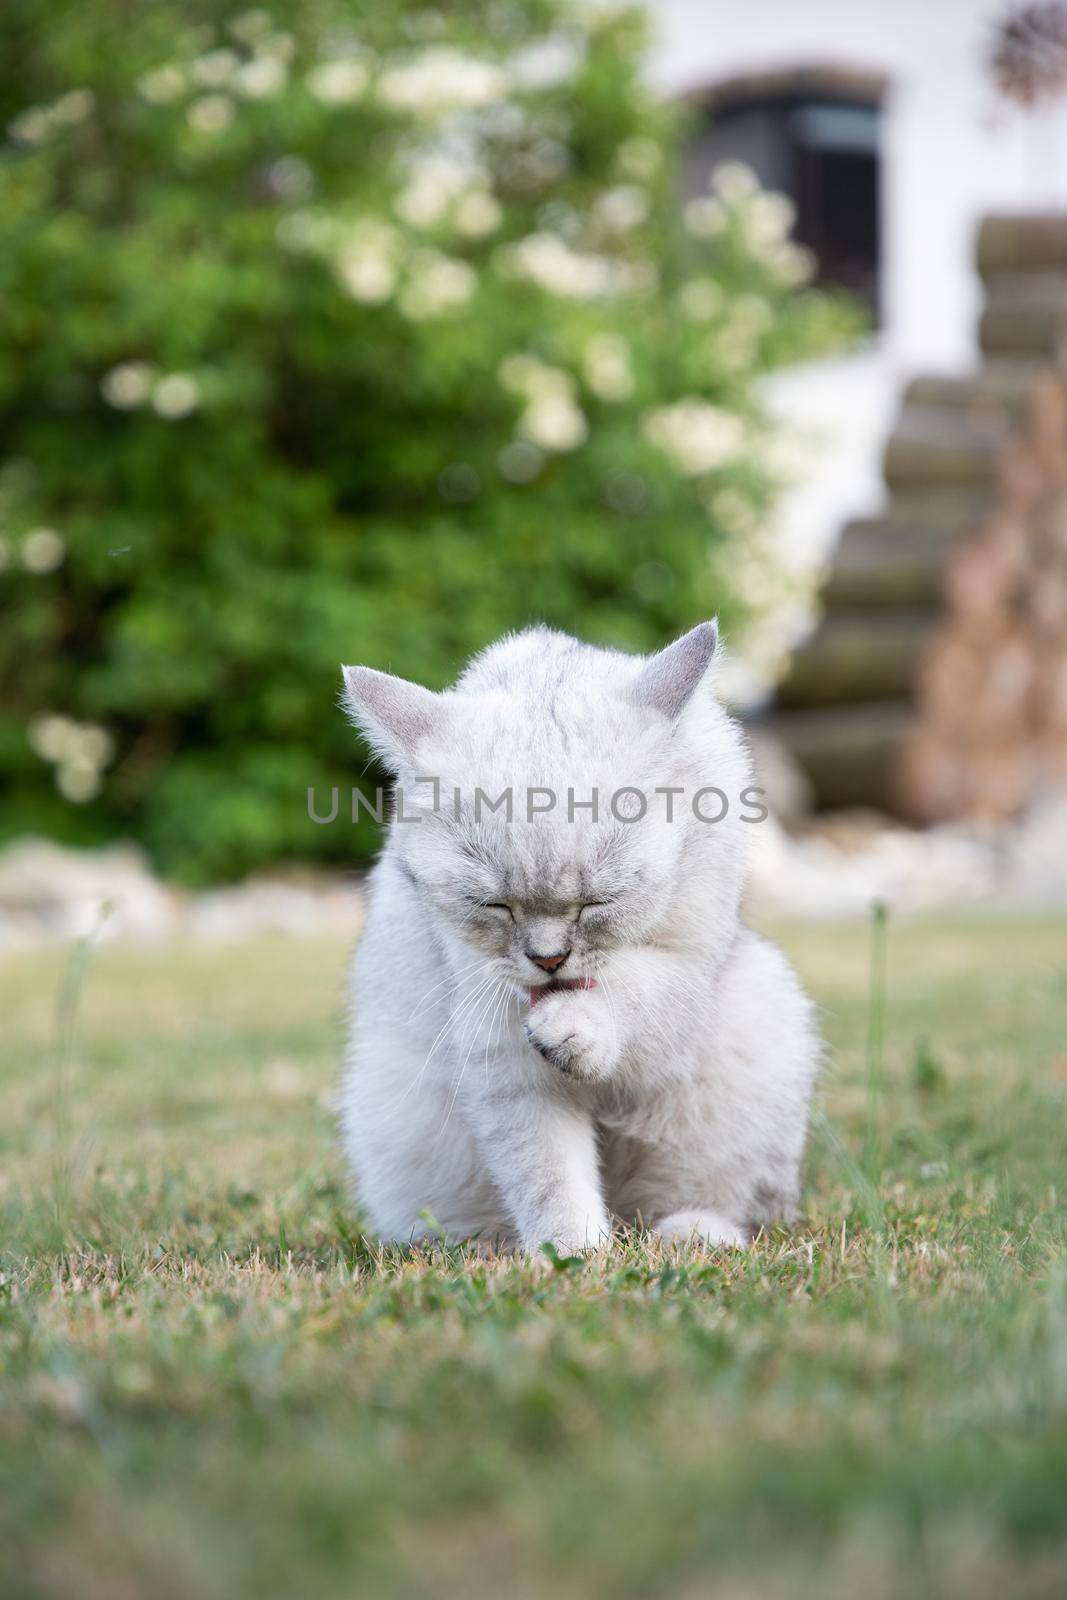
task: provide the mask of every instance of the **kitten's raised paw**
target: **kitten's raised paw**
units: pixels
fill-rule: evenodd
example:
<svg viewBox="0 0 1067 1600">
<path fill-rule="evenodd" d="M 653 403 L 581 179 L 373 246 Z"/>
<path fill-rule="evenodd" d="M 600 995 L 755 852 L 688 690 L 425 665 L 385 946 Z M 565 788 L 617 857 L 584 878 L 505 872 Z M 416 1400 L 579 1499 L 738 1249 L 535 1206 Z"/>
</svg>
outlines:
<svg viewBox="0 0 1067 1600">
<path fill-rule="evenodd" d="M 617 1058 L 615 1031 L 610 1013 L 599 997 L 587 991 L 562 991 L 539 999 L 531 1009 L 524 1026 L 527 1038 L 534 1049 L 562 1075 L 577 1079 L 596 1080 L 607 1076 L 615 1066 Z"/>
<path fill-rule="evenodd" d="M 744 1232 L 723 1215 L 714 1211 L 693 1209 L 673 1213 L 657 1224 L 655 1230 L 666 1243 L 683 1243 L 692 1241 L 714 1247 L 745 1248 L 750 1241 Z"/>
</svg>

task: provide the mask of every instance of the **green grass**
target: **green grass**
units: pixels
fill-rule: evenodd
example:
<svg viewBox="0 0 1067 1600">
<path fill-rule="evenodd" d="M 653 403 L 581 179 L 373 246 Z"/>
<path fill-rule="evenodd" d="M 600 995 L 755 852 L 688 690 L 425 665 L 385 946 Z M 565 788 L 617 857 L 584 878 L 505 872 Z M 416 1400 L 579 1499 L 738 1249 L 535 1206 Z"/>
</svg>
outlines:
<svg viewBox="0 0 1067 1600">
<path fill-rule="evenodd" d="M 334 1144 L 330 1109 L 342 1034 L 342 948 L 273 940 L 232 948 L 123 949 L 9 958 L 0 970 L 0 1594 L 88 1600 L 497 1596 L 872 1600 L 893 1596 L 1061 1596 L 1067 1589 L 1067 921 L 976 918 L 890 924 L 883 1017 L 868 1008 L 871 929 L 858 925 L 778 930 L 822 1004 L 832 1052 L 821 1090 L 803 1222 L 735 1255 L 677 1255 L 636 1239 L 564 1272 L 446 1250 L 376 1253 L 361 1241 Z"/>
</svg>

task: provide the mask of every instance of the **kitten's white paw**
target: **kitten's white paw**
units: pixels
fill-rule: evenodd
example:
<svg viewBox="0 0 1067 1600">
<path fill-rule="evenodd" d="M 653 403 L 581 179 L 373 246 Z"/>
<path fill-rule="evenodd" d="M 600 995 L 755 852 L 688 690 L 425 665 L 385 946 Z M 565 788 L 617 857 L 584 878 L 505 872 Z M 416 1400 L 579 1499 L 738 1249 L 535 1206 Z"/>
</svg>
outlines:
<svg viewBox="0 0 1067 1600">
<path fill-rule="evenodd" d="M 592 1216 L 553 1226 L 541 1232 L 533 1231 L 525 1244 L 526 1252 L 533 1257 L 540 1257 L 548 1261 L 542 1247 L 549 1242 L 560 1256 L 580 1255 L 594 1251 L 609 1242 L 611 1237 L 611 1221 L 605 1212 Z"/>
<path fill-rule="evenodd" d="M 692 1240 L 714 1246 L 744 1248 L 750 1242 L 742 1230 L 720 1213 L 708 1210 L 686 1210 L 673 1213 L 657 1224 L 655 1228 L 665 1243 L 681 1243 Z"/>
<path fill-rule="evenodd" d="M 534 1049 L 562 1074 L 578 1079 L 597 1080 L 609 1075 L 617 1063 L 618 1053 L 614 1023 L 609 1009 L 594 991 L 560 991 L 540 998 L 532 1005 L 524 1025 L 527 1038 Z"/>
</svg>

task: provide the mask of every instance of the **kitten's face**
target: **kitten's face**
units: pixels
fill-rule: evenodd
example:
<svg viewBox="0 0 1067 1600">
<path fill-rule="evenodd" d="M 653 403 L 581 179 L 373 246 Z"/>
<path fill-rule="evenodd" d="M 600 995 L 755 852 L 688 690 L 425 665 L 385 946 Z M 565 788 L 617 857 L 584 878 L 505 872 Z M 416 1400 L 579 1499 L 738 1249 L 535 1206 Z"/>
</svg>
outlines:
<svg viewBox="0 0 1067 1600">
<path fill-rule="evenodd" d="M 682 800 L 672 821 L 664 787 L 714 781 L 704 763 L 712 748 L 735 778 L 743 769 L 735 731 L 701 687 L 715 651 L 715 625 L 705 623 L 652 658 L 635 658 L 591 649 L 547 630 L 534 630 L 502 642 L 473 664 L 453 692 L 438 694 L 367 668 L 345 668 L 346 691 L 353 718 L 398 778 L 399 809 L 391 840 L 404 871 L 451 939 L 500 963 L 502 971 L 520 988 L 593 977 L 608 951 L 661 936 L 678 898 L 683 854 L 695 827 Z M 513 804 L 492 808 L 509 791 Z M 585 804 L 597 793 L 597 815 Z M 440 784 L 435 804 L 430 779 Z"/>
<path fill-rule="evenodd" d="M 453 712 L 448 748 L 427 752 L 423 771 L 443 770 L 436 812 L 428 784 L 402 783 L 405 816 L 421 808 L 421 821 L 396 825 L 402 862 L 425 900 L 463 944 L 500 961 L 508 977 L 521 987 L 594 976 L 605 952 L 646 939 L 669 911 L 685 829 L 680 818 L 669 824 L 655 786 L 673 782 L 669 733 L 660 720 L 625 705 L 605 705 L 596 719 L 555 720 L 551 728 L 517 718 L 508 703 L 486 698 Z M 510 789 L 512 814 L 488 806 Z M 597 817 L 585 806 L 596 790 Z M 528 817 L 528 795 L 536 808 L 553 806 Z"/>
<path fill-rule="evenodd" d="M 413 825 L 403 844 L 403 862 L 421 894 L 458 941 L 500 962 L 506 975 L 521 988 L 542 985 L 554 977 L 569 980 L 594 976 L 605 952 L 646 939 L 669 909 L 681 832 L 650 814 L 640 821 L 592 823 L 550 816 L 476 823 L 468 807 L 457 818 L 444 811 Z"/>
</svg>

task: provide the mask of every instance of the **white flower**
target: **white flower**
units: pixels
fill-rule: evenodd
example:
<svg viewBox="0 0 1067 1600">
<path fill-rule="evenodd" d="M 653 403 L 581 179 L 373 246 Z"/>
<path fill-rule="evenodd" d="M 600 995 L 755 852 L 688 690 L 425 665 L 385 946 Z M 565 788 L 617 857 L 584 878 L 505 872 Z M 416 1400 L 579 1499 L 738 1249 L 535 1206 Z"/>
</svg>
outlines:
<svg viewBox="0 0 1067 1600">
<path fill-rule="evenodd" d="M 702 277 L 690 280 L 683 287 L 680 293 L 680 301 L 685 314 L 695 320 L 707 320 L 713 318 L 722 310 L 724 302 L 723 292 L 717 282 L 710 278 Z"/>
<path fill-rule="evenodd" d="M 411 226 L 421 228 L 430 227 L 441 220 L 449 205 L 449 195 L 444 187 L 430 180 L 424 181 L 420 178 L 412 183 L 398 195 L 394 203 L 394 209 L 397 215 Z"/>
<path fill-rule="evenodd" d="M 32 720 L 27 731 L 28 740 L 32 748 L 42 759 L 54 762 L 61 760 L 68 751 L 74 749 L 70 737 L 77 734 L 77 725 L 68 718 L 58 714 L 46 713 Z"/>
<path fill-rule="evenodd" d="M 140 94 L 148 102 L 154 104 L 168 104 L 180 98 L 187 88 L 187 79 L 184 70 L 176 64 L 169 63 L 151 71 L 138 80 L 137 87 Z"/>
<path fill-rule="evenodd" d="M 98 766 L 106 765 L 114 756 L 114 742 L 107 730 L 97 725 L 85 724 L 79 729 L 79 753 L 82 759 Z"/>
<path fill-rule="evenodd" d="M 778 244 L 787 237 L 795 221 L 796 213 L 794 204 L 787 195 L 772 190 L 755 194 L 744 208 L 743 219 L 746 238 L 759 244 L 768 245 Z"/>
<path fill-rule="evenodd" d="M 503 358 L 498 367 L 498 378 L 502 386 L 510 392 L 527 398 L 560 395 L 573 398 L 575 387 L 574 379 L 566 370 L 544 363 L 537 357 L 527 352 L 512 352 Z"/>
<path fill-rule="evenodd" d="M 400 217 L 414 227 L 428 227 L 440 221 L 453 203 L 487 180 L 484 171 L 476 162 L 441 153 L 422 153 L 410 164 L 407 187 L 401 192 L 394 204 L 394 208 Z"/>
<path fill-rule="evenodd" d="M 280 218 L 275 229 L 275 237 L 284 248 L 295 250 L 320 250 L 327 246 L 332 230 L 329 220 L 313 210 L 301 209 L 295 210 Z"/>
<path fill-rule="evenodd" d="M 683 213 L 684 223 L 688 231 L 696 237 L 711 238 L 721 234 L 726 226 L 728 214 L 722 202 L 711 197 L 703 197 L 689 201 L 685 206 Z"/>
<path fill-rule="evenodd" d="M 41 144 L 51 131 L 51 123 L 47 111 L 40 107 L 30 107 L 18 114 L 8 125 L 8 133 L 17 143 L 33 145 Z"/>
<path fill-rule="evenodd" d="M 341 283 L 353 298 L 365 304 L 382 304 L 391 297 L 397 283 L 397 267 L 401 240 L 395 229 L 381 221 L 367 220 L 354 229 L 346 238 L 334 261 L 335 270 Z"/>
<path fill-rule="evenodd" d="M 606 191 L 599 197 L 594 206 L 594 214 L 601 223 L 612 232 L 622 233 L 630 231 L 645 221 L 649 211 L 648 195 L 639 186 L 625 183 Z"/>
<path fill-rule="evenodd" d="M 710 186 L 724 200 L 731 203 L 746 199 L 756 194 L 760 187 L 755 173 L 747 164 L 734 160 L 721 163 L 714 168 L 710 176 Z"/>
<path fill-rule="evenodd" d="M 545 450 L 557 452 L 570 451 L 580 446 L 588 436 L 588 425 L 584 414 L 570 395 L 560 392 L 551 392 L 533 396 L 519 419 L 519 429 L 526 439 Z"/>
<path fill-rule="evenodd" d="M 512 352 L 502 358 L 498 366 L 497 375 L 502 386 L 511 393 L 525 394 L 530 391 L 539 373 L 551 370 L 545 367 L 536 357 L 524 352 Z M 560 374 L 565 378 L 566 374 Z"/>
<path fill-rule="evenodd" d="M 95 101 L 92 91 L 83 87 L 69 91 L 54 102 L 49 112 L 50 120 L 60 125 L 73 126 L 83 121 L 91 114 Z"/>
<path fill-rule="evenodd" d="M 503 214 L 501 206 L 493 196 L 484 189 L 473 189 L 459 200 L 454 210 L 453 219 L 457 231 L 463 236 L 469 238 L 481 238 L 495 231 L 500 224 Z"/>
<path fill-rule="evenodd" d="M 645 438 L 665 452 L 686 475 L 698 475 L 715 469 L 735 455 L 742 444 L 744 430 L 739 418 L 697 397 L 689 397 L 647 413 L 641 422 Z"/>
<path fill-rule="evenodd" d="M 463 53 L 449 46 L 434 46 L 408 61 L 386 68 L 379 77 L 377 89 L 380 99 L 395 109 L 431 116 L 449 109 L 474 109 L 486 106 L 500 99 L 508 88 L 508 74 L 497 65 Z"/>
<path fill-rule="evenodd" d="M 757 524 L 756 512 L 750 500 L 735 489 L 721 489 L 710 497 L 707 503 L 707 508 L 714 521 L 731 533 L 742 534 L 753 531 Z"/>
<path fill-rule="evenodd" d="M 169 420 L 179 420 L 189 415 L 198 408 L 200 400 L 200 388 L 195 378 L 190 374 L 182 372 L 173 372 L 160 379 L 155 385 L 152 395 L 152 406 L 160 416 Z"/>
<path fill-rule="evenodd" d="M 529 442 L 547 451 L 569 451 L 581 445 L 588 436 L 588 423 L 575 398 L 574 378 L 563 369 L 550 366 L 528 352 L 512 352 L 502 360 L 498 368 L 498 378 L 504 388 L 525 398 L 527 403 L 519 421 L 519 430 Z"/>
<path fill-rule="evenodd" d="M 625 176 L 633 180 L 646 181 L 652 178 L 660 168 L 662 158 L 660 148 L 653 139 L 643 136 L 632 136 L 620 145 L 617 154 L 618 166 Z"/>
<path fill-rule="evenodd" d="M 762 297 L 754 294 L 747 294 L 738 297 L 730 311 L 729 324 L 732 329 L 752 339 L 757 338 L 772 325 L 774 318 L 773 310 L 769 302 Z"/>
<path fill-rule="evenodd" d="M 483 196 L 486 177 L 482 167 L 468 158 L 461 160 L 453 155 L 425 154 L 412 162 L 408 171 L 408 185 L 395 200 L 394 207 L 400 217 L 412 227 L 431 227 L 441 220 L 453 203 L 484 198 L 491 205 L 495 204 L 488 195 Z"/>
<path fill-rule="evenodd" d="M 256 55 L 270 57 L 285 63 L 290 62 L 296 50 L 296 41 L 292 34 L 282 29 L 261 35 L 255 40 L 254 47 Z"/>
<path fill-rule="evenodd" d="M 734 322 L 728 317 L 725 322 L 716 332 L 708 347 L 709 359 L 716 365 L 727 370 L 740 371 L 749 366 L 754 358 L 758 333 L 751 325 L 742 320 Z"/>
<path fill-rule="evenodd" d="M 55 778 L 56 787 L 65 798 L 76 803 L 83 803 L 95 797 L 101 786 L 101 771 L 114 757 L 114 742 L 107 730 L 94 724 L 80 724 L 60 714 L 48 713 L 32 720 L 27 731 L 28 740 L 35 753 L 56 767 Z"/>
<path fill-rule="evenodd" d="M 272 20 L 269 13 L 262 9 L 254 9 L 239 15 L 228 23 L 228 30 L 233 37 L 245 44 L 249 44 L 270 29 Z"/>
<path fill-rule="evenodd" d="M 399 298 L 400 310 L 414 320 L 425 320 L 460 308 L 471 298 L 477 285 L 477 274 L 467 262 L 430 250 L 416 252 L 411 262 L 408 279 Z"/>
<path fill-rule="evenodd" d="M 365 92 L 370 80 L 370 73 L 365 63 L 358 58 L 349 57 L 319 64 L 310 70 L 306 79 L 307 88 L 317 100 L 328 105 L 341 105 L 357 101 Z"/>
<path fill-rule="evenodd" d="M 155 371 L 148 363 L 141 361 L 129 361 L 118 364 L 107 372 L 99 385 L 104 398 L 115 409 L 132 410 L 144 405 L 150 397 Z"/>
<path fill-rule="evenodd" d="M 65 762 L 57 768 L 55 777 L 56 787 L 64 798 L 74 803 L 85 803 L 96 797 L 101 787 L 100 769 L 87 763 L 77 762 Z"/>
<path fill-rule="evenodd" d="M 223 94 L 214 93 L 200 97 L 189 106 L 187 113 L 187 119 L 190 126 L 199 133 L 212 134 L 219 133 L 225 130 L 233 120 L 234 112 L 233 101 Z"/>
<path fill-rule="evenodd" d="M 29 743 L 37 755 L 50 762 L 94 768 L 105 766 L 114 758 L 114 742 L 107 730 L 96 724 L 80 724 L 70 718 L 54 713 L 46 713 L 32 720 L 27 731 Z"/>
<path fill-rule="evenodd" d="M 338 262 L 338 274 L 344 286 L 355 300 L 368 304 L 382 304 L 390 298 L 396 283 L 396 269 L 387 255 L 366 250 L 352 251 L 344 251 Z"/>
<path fill-rule="evenodd" d="M 284 62 L 272 56 L 257 56 L 239 66 L 233 76 L 232 88 L 247 99 L 262 99 L 271 97 L 281 91 L 287 81 L 287 71 Z"/>
<path fill-rule="evenodd" d="M 809 282 L 814 276 L 817 268 L 817 260 L 813 253 L 805 247 L 786 242 L 766 255 L 766 263 L 786 286 L 797 287 Z"/>
<path fill-rule="evenodd" d="M 42 527 L 29 532 L 23 539 L 21 549 L 22 561 L 27 570 L 39 574 L 49 573 L 61 565 L 65 557 L 66 547 L 64 540 L 54 529 Z"/>
<path fill-rule="evenodd" d="M 224 47 L 210 51 L 193 60 L 189 69 L 194 82 L 202 87 L 216 89 L 224 87 L 228 84 L 239 64 L 239 58 L 233 50 Z"/>
<path fill-rule="evenodd" d="M 92 92 L 83 87 L 66 92 L 49 106 L 28 107 L 14 118 L 8 126 L 8 132 L 17 142 L 25 144 L 41 144 L 56 128 L 73 126 L 85 120 L 91 112 L 95 102 Z"/>
<path fill-rule="evenodd" d="M 602 333 L 589 338 L 583 350 L 583 372 L 587 385 L 600 398 L 606 401 L 620 401 L 629 397 L 635 387 L 629 359 L 629 347 L 625 339 L 617 335 Z"/>
<path fill-rule="evenodd" d="M 557 34 L 551 35 L 513 55 L 508 62 L 508 69 L 513 82 L 524 90 L 553 88 L 568 82 L 575 76 L 580 64 L 580 48 L 575 40 Z"/>
<path fill-rule="evenodd" d="M 547 291 L 562 297 L 593 299 L 610 294 L 630 285 L 633 276 L 625 264 L 604 256 L 574 251 L 557 233 L 544 231 L 529 235 L 514 246 L 508 254 L 509 265 L 521 276 L 534 282 Z"/>
</svg>

